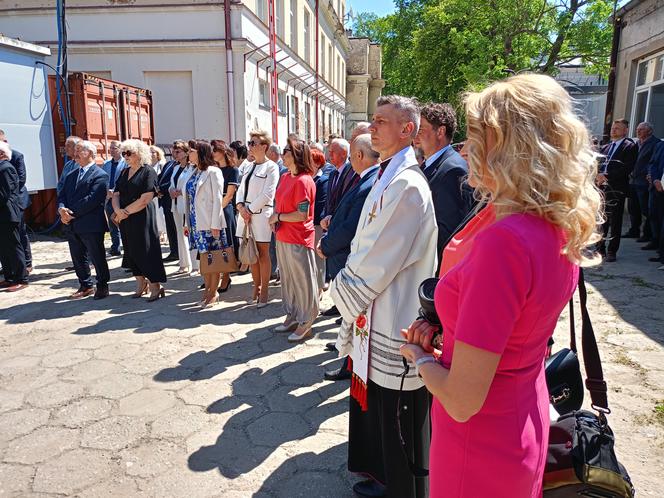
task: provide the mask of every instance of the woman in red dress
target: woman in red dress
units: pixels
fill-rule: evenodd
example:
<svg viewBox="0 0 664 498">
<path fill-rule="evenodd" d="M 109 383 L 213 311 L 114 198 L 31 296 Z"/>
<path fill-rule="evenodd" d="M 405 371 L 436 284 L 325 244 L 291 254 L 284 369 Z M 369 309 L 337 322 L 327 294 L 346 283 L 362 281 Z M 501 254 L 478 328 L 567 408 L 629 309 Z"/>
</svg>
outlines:
<svg viewBox="0 0 664 498">
<path fill-rule="evenodd" d="M 575 114 L 570 97 L 562 87 L 550 77 L 541 75 L 519 75 L 492 85 L 480 93 L 470 94 L 466 102 L 468 137 L 463 153 L 469 162 L 469 183 L 488 206 L 457 235 L 443 253 L 441 279 L 433 296 L 443 330 L 442 356 L 432 357 L 431 336 L 436 329 L 424 321 L 417 321 L 403 334 L 409 344 L 402 346 L 402 354 L 414 364 L 434 398 L 432 409 L 432 440 L 430 452 L 430 486 L 432 498 L 452 497 L 533 498 L 541 496 L 549 427 L 549 404 L 544 372 L 544 361 L 548 340 L 554 331 L 559 315 L 577 287 L 578 265 L 584 262 L 584 249 L 599 239 L 595 232 L 599 217 L 600 195 L 595 186 L 596 162 L 587 129 Z"/>
</svg>

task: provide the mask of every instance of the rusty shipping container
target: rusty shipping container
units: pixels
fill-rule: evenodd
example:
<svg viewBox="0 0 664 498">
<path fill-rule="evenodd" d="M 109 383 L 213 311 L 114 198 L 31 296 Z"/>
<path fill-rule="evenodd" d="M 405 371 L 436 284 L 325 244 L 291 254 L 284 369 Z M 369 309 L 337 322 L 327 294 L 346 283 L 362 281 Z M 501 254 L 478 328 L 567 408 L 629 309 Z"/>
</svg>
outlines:
<svg viewBox="0 0 664 498">
<path fill-rule="evenodd" d="M 95 144 L 97 148 L 97 162 L 100 164 L 109 158 L 109 145 L 112 140 L 139 139 L 149 144 L 154 144 L 154 128 L 152 94 L 148 90 L 79 72 L 70 74 L 68 78 L 71 133 Z M 55 222 L 57 215 L 56 189 L 47 189 L 32 196 L 32 204 L 25 214 L 27 222 L 35 225 L 48 226 Z M 64 147 L 66 132 L 58 108 L 55 76 L 51 75 L 49 79 L 49 88 L 52 113 L 58 175 L 62 172 L 64 165 Z"/>
</svg>

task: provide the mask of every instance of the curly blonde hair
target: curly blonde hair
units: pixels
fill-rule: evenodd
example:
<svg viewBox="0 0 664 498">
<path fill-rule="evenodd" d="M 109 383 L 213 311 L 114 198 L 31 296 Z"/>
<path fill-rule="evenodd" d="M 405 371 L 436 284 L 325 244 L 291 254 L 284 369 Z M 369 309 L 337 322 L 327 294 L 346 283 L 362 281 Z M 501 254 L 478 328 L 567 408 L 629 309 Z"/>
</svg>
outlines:
<svg viewBox="0 0 664 498">
<path fill-rule="evenodd" d="M 593 151 L 587 128 L 574 112 L 572 100 L 564 89 L 552 77 L 536 74 L 522 74 L 497 82 L 480 92 L 467 94 L 465 100 L 467 119 L 467 137 L 466 148 L 469 166 L 469 183 L 474 187 L 478 200 L 494 203 L 497 214 L 534 213 L 559 227 L 565 232 L 566 242 L 562 252 L 573 262 L 579 264 L 593 261 L 584 249 L 600 239 L 596 228 L 602 221 L 600 193 L 594 182 L 597 172 L 597 154 Z"/>
<path fill-rule="evenodd" d="M 139 156 L 141 160 L 141 163 L 143 166 L 152 164 L 151 152 L 150 147 L 142 141 L 137 139 L 127 139 L 121 143 L 120 148 L 122 152 L 128 151 Z"/>
</svg>

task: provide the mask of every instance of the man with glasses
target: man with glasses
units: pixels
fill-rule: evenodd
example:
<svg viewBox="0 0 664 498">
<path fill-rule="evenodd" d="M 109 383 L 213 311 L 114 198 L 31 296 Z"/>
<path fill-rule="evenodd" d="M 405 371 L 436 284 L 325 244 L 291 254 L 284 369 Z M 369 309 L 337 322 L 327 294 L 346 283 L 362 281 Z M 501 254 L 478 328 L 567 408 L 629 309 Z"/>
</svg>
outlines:
<svg viewBox="0 0 664 498">
<path fill-rule="evenodd" d="M 116 182 L 122 171 L 126 166 L 126 163 L 122 157 L 120 150 L 120 142 L 113 139 L 110 143 L 109 150 L 111 158 L 103 163 L 102 168 L 104 172 L 106 172 L 109 177 L 108 189 L 105 204 L 105 210 L 108 220 L 108 224 L 111 236 L 111 247 L 108 253 L 112 256 L 121 256 L 120 245 L 120 232 L 118 227 L 110 221 L 113 213 L 113 209 L 111 200 L 112 198 Z"/>
</svg>

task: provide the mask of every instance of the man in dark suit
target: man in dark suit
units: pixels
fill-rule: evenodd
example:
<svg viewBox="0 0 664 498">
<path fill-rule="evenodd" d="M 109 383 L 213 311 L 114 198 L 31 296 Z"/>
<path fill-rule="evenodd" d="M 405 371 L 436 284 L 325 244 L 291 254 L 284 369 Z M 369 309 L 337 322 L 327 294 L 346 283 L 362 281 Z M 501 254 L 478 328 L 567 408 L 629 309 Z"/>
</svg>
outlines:
<svg viewBox="0 0 664 498">
<path fill-rule="evenodd" d="M 4 141 L 0 141 L 0 258 L 4 279 L 0 284 L 0 288 L 10 292 L 18 291 L 27 287 L 27 272 L 23 248 L 20 239 L 19 226 L 23 216 L 23 211 L 21 207 L 20 188 L 20 181 L 14 166 L 9 161 L 12 156 L 11 148 Z"/>
<path fill-rule="evenodd" d="M 466 182 L 468 168 L 465 160 L 452 148 L 451 144 L 456 128 L 456 113 L 450 104 L 430 103 L 421 108 L 420 128 L 415 140 L 415 145 L 422 149 L 425 159 L 422 168 L 430 187 L 435 210 L 438 229 L 437 257 L 440 265 L 441 256 L 444 245 L 468 213 L 472 205 L 472 192 Z"/>
<path fill-rule="evenodd" d="M 326 264 L 328 275 L 333 280 L 344 267 L 350 252 L 350 246 L 355 234 L 364 203 L 373 185 L 379 166 L 380 161 L 379 154 L 371 149 L 371 134 L 364 134 L 357 137 L 350 146 L 351 165 L 358 178 L 358 183 L 345 193 L 340 200 L 334 214 L 326 225 L 327 232 L 323 235 L 316 249 L 319 256 L 326 258 Z M 342 380 L 350 377 L 350 373 L 346 367 L 347 363 L 347 358 L 339 370 L 325 372 L 325 380 Z"/>
<path fill-rule="evenodd" d="M 359 176 L 355 172 L 348 158 L 350 154 L 350 145 L 345 139 L 337 138 L 332 139 L 328 148 L 329 161 L 336 169 L 331 171 L 328 177 L 326 206 L 322 214 L 321 227 L 325 230 L 336 210 L 340 200 L 359 180 Z M 331 307 L 320 314 L 327 317 L 340 316 L 336 306 Z M 331 280 L 329 269 L 327 269 L 326 282 Z"/>
<path fill-rule="evenodd" d="M 650 184 L 649 199 L 650 204 L 649 210 L 653 240 L 658 242 L 658 255 L 649 258 L 649 261 L 664 264 L 664 188 L 662 184 L 662 180 L 664 175 L 664 141 L 660 140 L 656 145 L 648 170 L 648 180 Z"/>
<path fill-rule="evenodd" d="M 638 147 L 628 136 L 629 124 L 627 120 L 617 120 L 612 123 L 610 134 L 611 142 L 603 146 L 601 150 L 602 158 L 596 180 L 598 187 L 602 190 L 606 219 L 602 227 L 602 240 L 597 244 L 598 252 L 609 262 L 614 262 L 620 245 L 625 200 L 629 193 L 629 176 L 632 172 L 637 159 Z M 608 239 L 608 251 L 606 242 Z"/>
<path fill-rule="evenodd" d="M 30 206 L 30 196 L 26 187 L 26 180 L 27 178 L 24 157 L 22 153 L 12 148 L 12 154 L 10 162 L 16 170 L 18 175 L 20 191 L 19 195 L 20 201 L 20 206 L 23 212 Z M 25 262 L 28 273 L 32 272 L 32 256 L 30 243 L 24 218 L 22 216 L 19 226 L 19 231 L 21 242 L 24 252 L 25 258 Z M 8 142 L 4 131 L 0 129 L 0 141 Z"/>
<path fill-rule="evenodd" d="M 636 132 L 638 140 L 638 155 L 631 178 L 631 184 L 635 187 L 641 213 L 641 218 L 645 217 L 645 224 L 643 228 L 643 236 L 636 241 L 639 242 L 649 242 L 641 249 L 648 250 L 653 250 L 658 248 L 657 242 L 652 239 L 649 211 L 649 197 L 648 168 L 652 159 L 653 154 L 660 139 L 653 135 L 653 128 L 651 124 L 646 122 L 641 122 L 637 127 Z M 640 230 L 642 219 L 635 225 L 632 225 L 633 230 L 636 226 Z"/>
<path fill-rule="evenodd" d="M 95 164 L 96 148 L 90 141 L 81 141 L 76 146 L 76 153 L 80 167 L 68 174 L 58 198 L 59 213 L 62 221 L 66 226 L 70 251 L 75 271 L 79 281 L 79 289 L 69 297 L 79 299 L 94 294 L 94 299 L 103 299 L 109 295 L 108 284 L 110 277 L 104 246 L 104 235 L 108 228 L 105 215 L 104 205 L 108 189 L 108 175 Z M 95 266 L 97 289 L 94 293 L 90 268 L 90 259 Z"/>
<path fill-rule="evenodd" d="M 163 259 L 166 262 L 175 261 L 179 260 L 178 251 L 177 230 L 174 218 L 171 210 L 172 202 L 169 191 L 171 181 L 171 177 L 174 171 L 174 167 L 177 161 L 172 160 L 165 164 L 158 176 L 158 183 L 159 193 L 158 204 L 163 210 L 170 253 L 167 257 Z"/>
</svg>

